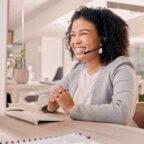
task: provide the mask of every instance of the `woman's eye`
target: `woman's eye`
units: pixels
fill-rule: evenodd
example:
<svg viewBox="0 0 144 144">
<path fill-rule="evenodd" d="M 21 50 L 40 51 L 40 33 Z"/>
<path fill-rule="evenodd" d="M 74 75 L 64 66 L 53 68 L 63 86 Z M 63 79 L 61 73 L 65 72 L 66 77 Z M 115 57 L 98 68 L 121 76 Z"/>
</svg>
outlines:
<svg viewBox="0 0 144 144">
<path fill-rule="evenodd" d="M 75 35 L 74 34 L 70 34 L 70 37 L 74 37 Z"/>
<path fill-rule="evenodd" d="M 88 33 L 83 33 L 80 35 L 88 35 Z"/>
</svg>

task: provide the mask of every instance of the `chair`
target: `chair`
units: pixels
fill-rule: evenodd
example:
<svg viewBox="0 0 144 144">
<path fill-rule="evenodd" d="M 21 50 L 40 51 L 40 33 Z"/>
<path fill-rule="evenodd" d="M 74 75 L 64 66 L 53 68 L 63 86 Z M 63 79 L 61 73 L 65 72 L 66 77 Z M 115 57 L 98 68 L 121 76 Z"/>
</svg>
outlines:
<svg viewBox="0 0 144 144">
<path fill-rule="evenodd" d="M 12 103 L 11 97 L 10 93 L 7 93 L 6 102 L 6 107 L 8 107 L 9 103 Z"/>
<path fill-rule="evenodd" d="M 61 80 L 63 76 L 63 67 L 58 67 L 58 68 L 55 75 L 53 79 L 53 81 Z"/>
<path fill-rule="evenodd" d="M 139 128 L 144 128 L 144 103 L 139 103 L 136 105 L 136 109 L 133 120 L 135 121 Z"/>
</svg>

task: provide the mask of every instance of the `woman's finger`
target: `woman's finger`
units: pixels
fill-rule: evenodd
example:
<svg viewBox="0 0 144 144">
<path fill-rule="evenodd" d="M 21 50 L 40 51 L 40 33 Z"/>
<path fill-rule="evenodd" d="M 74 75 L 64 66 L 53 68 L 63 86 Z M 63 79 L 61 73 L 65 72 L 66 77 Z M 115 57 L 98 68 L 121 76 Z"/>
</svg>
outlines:
<svg viewBox="0 0 144 144">
<path fill-rule="evenodd" d="M 66 91 L 64 90 L 66 90 L 64 87 L 57 85 L 56 88 L 62 90 Z"/>
<path fill-rule="evenodd" d="M 48 101 L 49 102 L 54 102 L 54 100 L 53 96 L 49 96 Z"/>
<path fill-rule="evenodd" d="M 58 96 L 56 92 L 55 94 L 54 92 L 50 94 L 49 97 L 49 101 L 54 102 Z"/>
<path fill-rule="evenodd" d="M 67 91 L 63 89 L 57 88 L 57 90 L 56 88 L 54 92 L 66 94 Z"/>
<path fill-rule="evenodd" d="M 55 91 L 50 94 L 53 95 L 55 97 L 57 97 L 59 93 L 58 91 Z"/>
</svg>

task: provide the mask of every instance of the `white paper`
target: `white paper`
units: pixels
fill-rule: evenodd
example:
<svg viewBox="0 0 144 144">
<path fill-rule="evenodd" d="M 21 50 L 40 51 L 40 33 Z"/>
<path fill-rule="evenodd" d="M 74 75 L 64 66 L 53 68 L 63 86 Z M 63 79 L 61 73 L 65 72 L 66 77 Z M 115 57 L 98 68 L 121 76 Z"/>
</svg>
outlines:
<svg viewBox="0 0 144 144">
<path fill-rule="evenodd" d="M 24 143 L 23 141 L 23 144 L 101 144 L 93 140 L 86 138 L 85 136 L 73 133 L 70 134 L 69 134 L 61 136 L 50 138 L 46 138 L 48 139 L 43 138 L 40 140 L 38 139 L 34 141 L 33 139 L 31 142 L 30 141 L 29 143 L 27 139 Z"/>
</svg>

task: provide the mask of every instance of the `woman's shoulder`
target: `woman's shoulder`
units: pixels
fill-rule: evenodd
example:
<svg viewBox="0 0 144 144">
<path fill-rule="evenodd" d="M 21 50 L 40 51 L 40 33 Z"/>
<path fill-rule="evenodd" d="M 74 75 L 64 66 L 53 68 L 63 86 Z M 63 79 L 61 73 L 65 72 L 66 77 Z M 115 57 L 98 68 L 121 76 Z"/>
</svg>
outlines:
<svg viewBox="0 0 144 144">
<path fill-rule="evenodd" d="M 122 56 L 119 57 L 112 62 L 107 66 L 107 72 L 109 72 L 111 78 L 116 76 L 116 74 L 123 75 L 131 75 L 135 74 L 134 66 L 133 65 L 130 57 Z"/>
<path fill-rule="evenodd" d="M 119 56 L 119 57 L 114 60 L 114 61 L 107 65 L 107 67 L 109 67 L 113 70 L 117 69 L 118 68 L 123 66 L 123 67 L 127 66 L 125 67 L 129 67 L 133 69 L 134 69 L 134 67 L 132 61 L 130 57 L 123 56 Z"/>
</svg>

